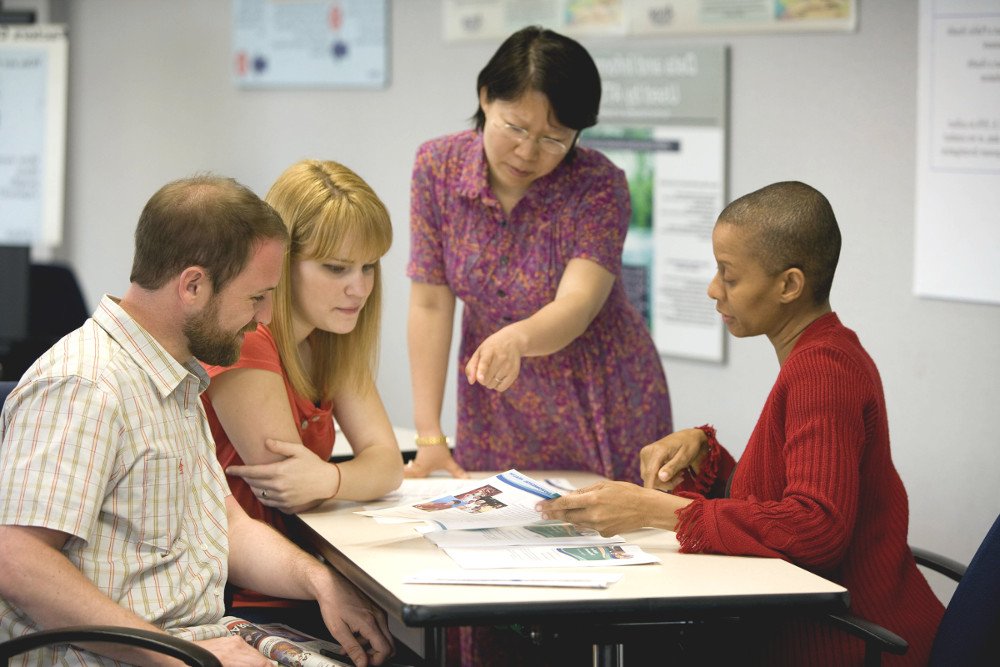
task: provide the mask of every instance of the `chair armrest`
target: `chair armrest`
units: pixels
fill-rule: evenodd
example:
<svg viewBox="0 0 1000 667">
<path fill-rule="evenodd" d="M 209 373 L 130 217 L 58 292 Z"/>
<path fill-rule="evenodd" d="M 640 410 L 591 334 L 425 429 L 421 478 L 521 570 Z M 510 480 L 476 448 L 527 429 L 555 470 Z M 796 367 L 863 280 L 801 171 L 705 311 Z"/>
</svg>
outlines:
<svg viewBox="0 0 1000 667">
<path fill-rule="evenodd" d="M 841 614 L 837 613 L 829 613 L 828 617 L 834 625 L 864 640 L 869 648 L 873 648 L 880 652 L 886 652 L 896 655 L 904 655 L 908 649 L 908 643 L 902 638 L 885 628 L 875 623 L 848 613 Z"/>
<path fill-rule="evenodd" d="M 917 563 L 922 566 L 929 568 L 947 576 L 955 581 L 960 581 L 966 572 L 967 566 L 949 558 L 922 548 L 910 546 L 911 550 Z"/>
<path fill-rule="evenodd" d="M 86 625 L 43 630 L 9 640 L 0 644 L 0 665 L 7 665 L 9 659 L 24 652 L 53 644 L 92 642 L 100 642 L 131 645 L 161 653 L 180 660 L 193 667 L 221 667 L 220 661 L 209 651 L 189 641 L 167 634 L 133 628 L 114 626 Z"/>
</svg>

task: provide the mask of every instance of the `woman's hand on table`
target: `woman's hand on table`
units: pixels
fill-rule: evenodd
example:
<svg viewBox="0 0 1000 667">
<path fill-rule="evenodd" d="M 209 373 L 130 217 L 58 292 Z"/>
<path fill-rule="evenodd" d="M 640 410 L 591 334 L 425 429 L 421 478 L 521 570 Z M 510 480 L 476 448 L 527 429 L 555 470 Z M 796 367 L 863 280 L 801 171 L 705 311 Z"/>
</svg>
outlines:
<svg viewBox="0 0 1000 667">
<path fill-rule="evenodd" d="M 438 470 L 443 470 L 454 477 L 459 478 L 469 478 L 468 473 L 454 460 L 447 445 L 442 443 L 441 445 L 419 446 L 415 457 L 404 468 L 404 478 L 424 478 Z"/>
<path fill-rule="evenodd" d="M 603 536 L 607 537 L 647 527 L 674 529 L 677 523 L 676 510 L 689 504 L 690 500 L 638 486 L 629 482 L 611 481 L 601 481 L 555 499 L 538 502 L 535 509 L 542 513 L 543 518 L 565 521 L 575 525 L 596 530 Z"/>
<path fill-rule="evenodd" d="M 670 491 L 683 481 L 684 472 L 691 468 L 696 471 L 708 448 L 708 438 L 701 429 L 692 428 L 675 432 L 642 448 L 640 452 L 640 469 L 645 488 Z"/>
</svg>

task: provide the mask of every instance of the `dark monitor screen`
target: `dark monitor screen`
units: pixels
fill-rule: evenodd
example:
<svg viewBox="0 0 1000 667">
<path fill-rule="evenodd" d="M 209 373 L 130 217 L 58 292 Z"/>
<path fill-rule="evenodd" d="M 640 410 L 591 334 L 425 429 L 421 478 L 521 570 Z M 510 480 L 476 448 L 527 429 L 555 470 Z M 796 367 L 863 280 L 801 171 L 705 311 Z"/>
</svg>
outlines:
<svg viewBox="0 0 1000 667">
<path fill-rule="evenodd" d="M 28 331 L 29 294 L 30 251 L 27 246 L 0 246 L 0 350 L 8 343 L 26 338 Z"/>
<path fill-rule="evenodd" d="M 36 23 L 36 12 L 33 10 L 4 10 L 0 9 L 0 24 L 7 24 L 28 25 Z"/>
</svg>

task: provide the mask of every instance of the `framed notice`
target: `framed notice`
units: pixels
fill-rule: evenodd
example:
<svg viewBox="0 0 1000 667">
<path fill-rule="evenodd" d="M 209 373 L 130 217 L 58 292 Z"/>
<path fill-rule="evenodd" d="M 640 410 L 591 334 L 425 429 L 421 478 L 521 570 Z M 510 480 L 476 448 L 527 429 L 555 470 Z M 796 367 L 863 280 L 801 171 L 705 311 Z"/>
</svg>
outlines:
<svg viewBox="0 0 1000 667">
<path fill-rule="evenodd" d="M 0 25 L 0 212 L 0 245 L 53 246 L 61 244 L 63 228 L 68 46 L 65 27 L 61 25 Z"/>
<path fill-rule="evenodd" d="M 914 292 L 920 296 L 1000 304 L 1000 152 L 1000 8 L 996 0 L 921 0 L 919 54 Z"/>
<path fill-rule="evenodd" d="M 601 124 L 583 134 L 582 144 L 600 149 L 628 175 L 633 217 L 623 253 L 623 280 L 628 297 L 646 318 L 660 354 L 714 362 L 724 361 L 724 327 L 706 290 L 716 268 L 711 245 L 711 235 L 715 220 L 725 203 L 727 126 L 728 54 L 724 46 L 705 47 L 667 47 L 652 49 L 605 49 L 592 51 L 602 77 L 604 91 L 600 113 Z"/>
<path fill-rule="evenodd" d="M 304 87 L 323 88 L 384 88 L 388 83 L 387 26 L 387 0 L 232 0 L 233 36 L 233 77 L 238 86 L 248 88 Z"/>
</svg>

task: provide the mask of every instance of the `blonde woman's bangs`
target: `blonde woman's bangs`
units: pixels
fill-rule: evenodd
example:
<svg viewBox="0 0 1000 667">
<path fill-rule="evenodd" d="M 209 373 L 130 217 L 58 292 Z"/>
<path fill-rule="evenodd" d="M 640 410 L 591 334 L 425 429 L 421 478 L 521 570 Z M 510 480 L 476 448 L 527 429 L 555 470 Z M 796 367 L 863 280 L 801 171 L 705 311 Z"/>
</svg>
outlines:
<svg viewBox="0 0 1000 667">
<path fill-rule="evenodd" d="M 330 201 L 321 214 L 323 221 L 313 220 L 308 226 L 310 230 L 309 239 L 301 238 L 301 256 L 309 259 L 320 260 L 334 257 L 364 261 L 378 260 L 388 252 L 392 241 L 392 230 L 385 210 L 378 211 L 379 207 L 360 207 L 351 202 L 342 200 Z M 377 210 L 362 210 L 368 208 L 374 208 Z"/>
</svg>

